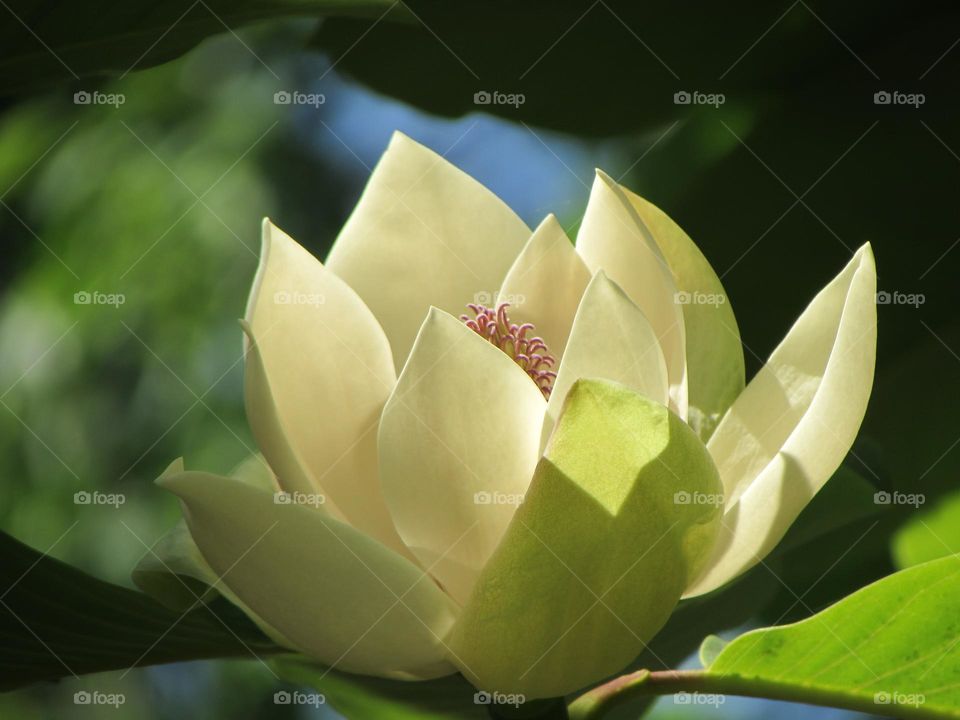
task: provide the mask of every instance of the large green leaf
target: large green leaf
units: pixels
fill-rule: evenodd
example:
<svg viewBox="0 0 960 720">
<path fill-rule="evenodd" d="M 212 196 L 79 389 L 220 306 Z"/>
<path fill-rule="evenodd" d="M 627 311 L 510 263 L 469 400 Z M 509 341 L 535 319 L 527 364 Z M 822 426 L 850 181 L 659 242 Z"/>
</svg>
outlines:
<svg viewBox="0 0 960 720">
<path fill-rule="evenodd" d="M 841 707 L 904 718 L 960 718 L 960 625 L 957 620 L 960 603 L 960 558 L 947 557 L 905 570 L 874 583 L 812 617 L 791 625 L 756 630 L 738 637 L 718 653 L 714 639 L 703 655 L 716 658 L 705 671 L 641 672 L 615 680 L 578 700 L 573 717 L 598 717 L 633 694 L 662 694 L 684 692 L 735 694 Z"/>
<path fill-rule="evenodd" d="M 205 38 L 258 20 L 299 15 L 380 15 L 395 3 L 390 0 L 178 0 L 162 3 L 83 1 L 70 3 L 61 1 L 40 4 L 26 0 L 8 0 L 0 11 L 5 17 L 0 34 L 3 56 L 0 60 L 0 95 L 60 80 L 67 81 L 103 74 L 120 75 L 170 60 L 188 50 Z M 394 9 L 393 14 L 399 17 L 403 13 Z"/>
<path fill-rule="evenodd" d="M 184 612 L 174 612 L 142 593 L 101 581 L 25 545 L 0 532 L 0 589 L 0 690 L 10 690 L 33 682 L 89 673 L 178 661 L 229 656 L 250 658 L 265 656 L 283 651 L 269 640 L 241 613 L 223 600 Z"/>
<path fill-rule="evenodd" d="M 956 681 L 960 666 L 960 626 L 956 620 L 960 606 L 960 559 L 948 557 L 897 573 L 865 588 L 807 620 L 789 626 L 757 630 L 741 636 L 724 649 L 708 669 L 709 677 L 722 681 L 727 678 L 758 694 L 795 694 L 799 699 L 807 696 L 837 705 L 875 703 L 877 713 L 886 710 L 882 705 L 895 705 L 894 715 L 926 714 L 960 717 L 960 685 Z"/>
</svg>

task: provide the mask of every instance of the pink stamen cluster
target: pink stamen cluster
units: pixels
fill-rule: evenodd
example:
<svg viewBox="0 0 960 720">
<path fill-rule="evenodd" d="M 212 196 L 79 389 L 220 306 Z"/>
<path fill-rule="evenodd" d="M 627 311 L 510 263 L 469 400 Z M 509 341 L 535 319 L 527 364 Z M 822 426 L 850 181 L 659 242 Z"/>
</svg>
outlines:
<svg viewBox="0 0 960 720">
<path fill-rule="evenodd" d="M 508 303 L 500 303 L 495 310 L 480 304 L 468 304 L 467 307 L 474 313 L 475 319 L 465 314 L 459 317 L 468 327 L 500 349 L 518 364 L 531 378 L 543 394 L 545 398 L 549 399 L 556 376 L 552 369 L 556 361 L 541 338 L 536 336 L 528 337 L 534 329 L 534 325 L 530 323 L 516 324 L 511 323 L 507 314 Z"/>
</svg>

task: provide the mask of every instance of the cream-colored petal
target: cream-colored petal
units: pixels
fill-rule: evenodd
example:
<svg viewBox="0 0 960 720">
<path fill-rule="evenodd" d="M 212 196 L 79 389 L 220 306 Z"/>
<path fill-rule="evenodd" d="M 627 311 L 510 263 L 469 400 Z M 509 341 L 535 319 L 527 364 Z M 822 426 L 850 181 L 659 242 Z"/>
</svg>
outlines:
<svg viewBox="0 0 960 720">
<path fill-rule="evenodd" d="M 326 266 L 346 281 L 363 299 L 380 322 L 390 342 L 396 367 L 402 367 L 423 318 L 432 304 L 457 316 L 478 294 L 495 295 L 509 267 L 529 237 L 531 231 L 499 198 L 439 155 L 402 134 L 395 132 L 387 149 L 374 170 L 358 204 L 339 235 L 327 259 Z"/>
<path fill-rule="evenodd" d="M 286 490 L 323 496 L 349 523 L 403 553 L 403 546 L 395 532 L 379 488 L 376 449 L 376 429 L 382 408 L 396 380 L 390 349 L 381 328 L 355 292 L 286 234 L 265 220 L 262 257 L 247 311 L 248 348 L 245 380 L 248 417 L 258 444 Z"/>
<path fill-rule="evenodd" d="M 175 526 L 156 542 L 137 564 L 132 573 L 132 579 L 139 588 L 165 605 L 182 613 L 222 596 L 238 607 L 269 637 L 282 647 L 294 647 L 293 643 L 244 604 L 220 579 L 204 558 L 189 532 L 185 520 L 181 519 Z M 272 493 L 279 490 L 275 478 L 260 455 L 253 455 L 240 463 L 230 474 L 234 480 Z M 179 458 L 170 464 L 158 480 L 184 473 L 183 459 Z"/>
<path fill-rule="evenodd" d="M 563 353 L 580 300 L 590 280 L 590 273 L 556 218 L 551 213 L 541 222 L 508 272 L 500 291 L 497 301 L 510 303 L 510 320 L 519 323 L 533 323 L 534 333 L 544 339 L 551 353 L 558 358 Z"/>
<path fill-rule="evenodd" d="M 603 271 L 599 271 L 590 282 L 577 311 L 569 341 L 561 362 L 548 407 L 543 436 L 544 445 L 558 417 L 569 389 L 579 378 L 595 378 L 615 381 L 664 405 L 669 404 L 669 390 L 666 364 L 654 330 L 642 311 L 637 307 L 618 285 L 608 278 Z"/>
<path fill-rule="evenodd" d="M 621 186 L 622 190 L 651 233 L 672 271 L 684 317 L 690 423 L 699 425 L 698 431 L 702 439 L 708 439 L 719 420 L 744 388 L 744 358 L 739 331 L 731 304 L 722 284 L 710 264 L 684 230 L 656 206 Z"/>
<path fill-rule="evenodd" d="M 707 571 L 688 590 L 688 595 L 702 594 L 720 586 L 753 566 L 777 544 L 797 515 L 835 471 L 850 448 L 864 416 L 873 381 L 876 349 L 876 270 L 870 244 L 861 247 L 843 271 L 816 296 L 763 367 L 726 414 L 707 445 L 720 471 L 726 498 L 723 528 Z"/>
<path fill-rule="evenodd" d="M 249 608 L 294 643 L 296 649 L 328 665 L 348 671 L 381 676 L 397 676 L 442 664 L 445 652 L 442 639 L 455 620 L 456 606 L 422 570 L 366 535 L 334 519 L 299 505 L 277 503 L 272 493 L 229 478 L 198 472 L 186 472 L 164 477 L 157 482 L 180 497 L 189 529 L 203 556 L 221 580 Z"/>
<path fill-rule="evenodd" d="M 384 493 L 397 528 L 405 543 L 455 600 L 464 602 L 485 562 L 496 547 L 528 485 L 539 456 L 540 431 L 546 403 L 535 383 L 506 354 L 442 310 L 432 308 L 423 324 L 408 362 L 384 411 L 379 434 L 380 467 Z"/>
<path fill-rule="evenodd" d="M 592 273 L 602 270 L 623 289 L 648 319 L 659 341 L 667 367 L 670 386 L 671 408 L 685 420 L 688 408 L 684 321 L 681 306 L 676 300 L 677 289 L 669 267 L 647 227 L 617 183 L 598 170 L 577 239 L 576 248 Z"/>
<path fill-rule="evenodd" d="M 260 348 L 247 321 L 241 319 L 240 324 L 244 332 L 245 354 L 244 386 L 245 410 L 253 434 L 275 476 L 280 491 L 305 495 L 319 495 L 324 497 L 324 509 L 340 520 L 346 520 L 331 499 L 326 497 L 321 484 L 309 472 L 293 441 L 284 428 L 270 385 Z"/>
</svg>

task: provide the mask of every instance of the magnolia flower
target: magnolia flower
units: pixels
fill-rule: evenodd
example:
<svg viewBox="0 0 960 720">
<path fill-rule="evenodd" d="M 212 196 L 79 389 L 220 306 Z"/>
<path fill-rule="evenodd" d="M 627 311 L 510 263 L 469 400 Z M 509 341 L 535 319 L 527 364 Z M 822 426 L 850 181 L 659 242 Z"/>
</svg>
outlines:
<svg viewBox="0 0 960 720">
<path fill-rule="evenodd" d="M 178 460 L 158 482 L 180 497 L 186 522 L 135 575 L 142 588 L 161 593 L 163 572 L 199 579 L 240 605 L 279 643 L 337 669 L 381 677 L 424 679 L 460 672 L 479 688 L 542 697 L 567 694 L 616 673 L 636 657 L 683 597 L 707 593 L 733 580 L 763 558 L 842 461 L 859 428 L 871 388 L 876 348 L 875 269 L 870 245 L 861 246 L 847 266 L 816 296 L 746 388 L 739 332 L 721 283 L 694 243 L 663 212 L 598 171 L 574 246 L 551 214 L 533 232 L 493 194 L 433 152 L 397 133 L 324 264 L 270 222 L 264 221 L 262 254 L 244 321 L 246 411 L 260 452 L 229 477 L 186 470 Z"/>
</svg>

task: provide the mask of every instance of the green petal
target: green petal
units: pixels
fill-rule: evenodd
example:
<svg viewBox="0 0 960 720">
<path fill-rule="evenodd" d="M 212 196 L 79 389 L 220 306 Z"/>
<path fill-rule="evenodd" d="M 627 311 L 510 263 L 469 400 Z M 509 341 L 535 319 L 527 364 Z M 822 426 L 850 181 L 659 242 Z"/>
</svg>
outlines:
<svg viewBox="0 0 960 720">
<path fill-rule="evenodd" d="M 395 133 L 374 171 L 354 211 L 338 237 L 327 259 L 327 266 L 354 289 L 376 316 L 389 340 L 397 369 L 402 366 L 431 304 L 456 316 L 480 294 L 495 296 L 508 269 L 530 236 L 530 230 L 511 209 L 490 191 L 437 154 L 400 133 Z"/>
<path fill-rule="evenodd" d="M 665 407 L 619 385 L 605 381 L 581 380 L 569 391 L 566 406 L 525 498 L 501 543 L 484 570 L 451 635 L 452 660 L 470 680 L 483 689 L 522 693 L 531 698 L 561 696 L 616 672 L 633 660 L 669 617 L 687 583 L 711 547 L 719 518 L 720 480 L 709 454 L 689 426 Z"/>
<path fill-rule="evenodd" d="M 682 309 L 685 328 L 688 393 L 691 423 L 700 423 L 700 438 L 706 441 L 716 424 L 744 388 L 744 359 L 738 326 L 731 305 L 721 282 L 710 264 L 687 234 L 659 208 L 621 186 L 624 193 L 651 232 L 672 271 Z"/>
<path fill-rule="evenodd" d="M 688 404 L 684 319 L 681 307 L 676 301 L 677 290 L 671 271 L 650 232 L 617 183 L 598 170 L 575 246 L 592 273 L 602 270 L 622 288 L 648 319 L 661 345 L 668 371 L 671 391 L 671 406 L 683 419 L 687 418 Z"/>
<path fill-rule="evenodd" d="M 498 297 L 498 301 L 511 303 L 510 320 L 517 323 L 531 322 L 535 327 L 534 334 L 544 339 L 552 355 L 559 358 L 563 353 L 580 300 L 590 280 L 590 273 L 554 215 L 548 215 L 536 230 L 508 272 Z"/>
<path fill-rule="evenodd" d="M 765 364 L 726 414 L 707 444 L 724 484 L 726 502 L 722 529 L 706 572 L 687 590 L 690 596 L 714 590 L 753 566 L 770 552 L 802 510 L 836 470 L 851 447 L 863 419 L 872 386 L 876 352 L 876 269 L 869 243 L 860 248 L 845 269 L 815 297 Z"/>
<path fill-rule="evenodd" d="M 454 621 L 456 606 L 422 570 L 371 538 L 330 517 L 300 505 L 275 502 L 275 494 L 229 478 L 198 472 L 186 472 L 162 477 L 157 483 L 180 496 L 192 537 L 220 581 L 256 614 L 290 641 L 292 647 L 328 665 L 349 671 L 382 676 L 415 675 L 426 667 L 441 675 L 445 672 L 443 638 Z"/>
<path fill-rule="evenodd" d="M 497 545 L 529 483 L 539 456 L 540 433 L 546 405 L 543 395 L 526 373 L 506 354 L 449 314 L 435 308 L 429 312 L 396 388 L 383 413 L 378 440 L 383 491 L 399 534 L 412 552 L 457 602 L 465 601 L 483 565 Z"/>
</svg>

